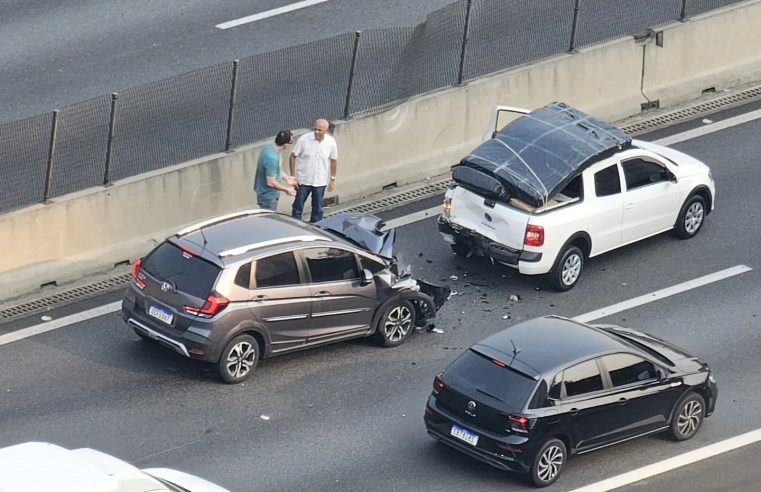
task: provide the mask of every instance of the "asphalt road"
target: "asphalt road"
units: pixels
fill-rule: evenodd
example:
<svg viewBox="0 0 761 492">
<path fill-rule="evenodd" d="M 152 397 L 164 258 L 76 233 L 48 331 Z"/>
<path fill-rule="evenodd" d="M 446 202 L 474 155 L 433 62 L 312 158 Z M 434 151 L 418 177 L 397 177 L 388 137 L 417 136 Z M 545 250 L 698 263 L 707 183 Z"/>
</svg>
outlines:
<svg viewBox="0 0 761 492">
<path fill-rule="evenodd" d="M 684 242 L 666 233 L 589 261 L 578 286 L 564 294 L 544 290 L 538 281 L 480 259 L 465 260 L 454 256 L 438 237 L 432 219 L 405 226 L 398 233 L 397 256 L 423 278 L 447 282 L 456 292 L 434 322 L 443 334 L 419 332 L 397 349 L 381 349 L 364 339 L 264 361 L 250 381 L 238 386 L 221 385 L 211 368 L 191 362 L 159 346 L 139 341 L 114 313 L 0 347 L 0 447 L 29 440 L 51 441 L 68 447 L 86 446 L 100 449 L 142 466 L 167 466 L 197 473 L 235 491 L 322 490 L 397 490 L 402 491 L 523 490 L 529 487 L 515 475 L 497 471 L 435 443 L 426 435 L 421 417 L 433 377 L 466 347 L 512 323 L 545 314 L 575 316 L 739 264 L 751 266 L 753 271 L 598 320 L 631 326 L 669 339 L 707 360 L 717 374 L 720 393 L 716 412 L 693 440 L 678 445 L 659 437 L 643 438 L 572 460 L 558 483 L 548 490 L 569 490 L 761 427 L 761 412 L 757 412 L 761 365 L 756 352 L 761 343 L 761 252 L 758 248 L 761 213 L 754 200 L 761 177 L 758 136 L 761 120 L 755 121 L 674 145 L 710 164 L 717 184 L 716 209 L 697 238 Z M 633 490 L 698 490 L 744 490 L 761 479 L 756 460 L 757 444 L 629 487 Z M 119 298 L 115 295 L 98 300 L 104 303 Z M 408 208 L 385 215 L 406 214 Z"/>
</svg>

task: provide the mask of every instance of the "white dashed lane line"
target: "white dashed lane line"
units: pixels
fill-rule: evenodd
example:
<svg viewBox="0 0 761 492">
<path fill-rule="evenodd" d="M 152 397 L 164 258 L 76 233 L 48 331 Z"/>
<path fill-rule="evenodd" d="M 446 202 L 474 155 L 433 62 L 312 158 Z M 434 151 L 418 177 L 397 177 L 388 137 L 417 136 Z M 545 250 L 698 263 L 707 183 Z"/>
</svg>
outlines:
<svg viewBox="0 0 761 492">
<path fill-rule="evenodd" d="M 245 24 L 254 22 L 286 13 L 324 3 L 329 0 L 304 0 L 295 3 L 256 14 L 222 23 L 214 26 L 219 29 L 224 30 L 236 27 Z"/>
</svg>

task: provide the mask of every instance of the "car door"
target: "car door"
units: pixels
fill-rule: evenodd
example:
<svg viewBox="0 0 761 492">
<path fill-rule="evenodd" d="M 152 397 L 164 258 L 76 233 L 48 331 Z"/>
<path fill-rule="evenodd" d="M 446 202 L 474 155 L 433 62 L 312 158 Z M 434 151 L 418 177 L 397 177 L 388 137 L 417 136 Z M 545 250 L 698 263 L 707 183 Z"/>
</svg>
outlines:
<svg viewBox="0 0 761 492">
<path fill-rule="evenodd" d="M 311 294 L 314 300 L 309 342 L 321 342 L 369 332 L 374 311 L 377 304 L 375 282 L 365 283 L 362 279 L 361 271 L 355 254 L 351 251 L 337 247 L 309 247 L 300 251 L 310 282 Z"/>
<path fill-rule="evenodd" d="M 622 243 L 626 244 L 663 231 L 673 227 L 680 206 L 679 199 L 679 188 L 665 164 L 648 157 L 639 157 L 625 160 L 621 163 L 625 179 L 624 208 L 622 234 Z"/>
<path fill-rule="evenodd" d="M 619 397 L 611 393 L 605 385 L 597 359 L 592 359 L 579 363 L 563 371 L 561 395 L 561 412 L 566 415 L 568 424 L 573 433 L 577 448 L 580 452 L 608 444 L 615 441 L 618 428 L 621 409 Z"/>
<path fill-rule="evenodd" d="M 594 196 L 594 200 L 587 200 L 593 203 L 590 213 L 590 219 L 587 226 L 592 240 L 592 255 L 598 254 L 617 247 L 621 244 L 621 230 L 623 214 L 623 199 L 619 167 L 616 162 L 598 171 L 590 171 L 584 175 L 585 182 L 590 181 L 592 189 L 584 190 L 588 196 Z"/>
<path fill-rule="evenodd" d="M 313 301 L 308 283 L 304 282 L 304 278 L 292 250 L 256 259 L 251 265 L 251 288 L 249 300 L 249 308 L 254 319 L 268 331 L 273 354 L 302 346 L 306 343 L 310 328 Z M 239 277 L 246 274 L 239 272 Z"/>
<path fill-rule="evenodd" d="M 676 384 L 664 377 L 667 372 L 650 361 L 631 353 L 609 354 L 601 358 L 601 365 L 613 391 L 621 402 L 623 410 L 617 418 L 618 426 L 617 434 L 619 439 L 638 435 L 667 427 L 670 412 L 680 395 L 680 383 Z"/>
</svg>

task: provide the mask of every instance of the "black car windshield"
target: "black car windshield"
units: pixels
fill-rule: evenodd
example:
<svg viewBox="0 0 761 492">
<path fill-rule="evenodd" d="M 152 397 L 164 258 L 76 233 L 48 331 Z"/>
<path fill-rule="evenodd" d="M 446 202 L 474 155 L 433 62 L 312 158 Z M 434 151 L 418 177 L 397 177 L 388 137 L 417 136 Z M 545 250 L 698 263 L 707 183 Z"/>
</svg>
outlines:
<svg viewBox="0 0 761 492">
<path fill-rule="evenodd" d="M 147 256 L 142 265 L 142 269 L 149 274 L 154 276 L 160 281 L 166 281 L 174 284 L 176 290 L 202 299 L 206 298 L 211 292 L 215 281 L 220 271 L 219 267 L 199 257 L 184 253 L 179 247 L 166 240 Z"/>
<path fill-rule="evenodd" d="M 522 409 L 531 395 L 537 383 L 532 379 L 508 367 L 500 367 L 489 358 L 473 350 L 469 349 L 450 365 L 446 372 L 446 380 L 448 384 L 464 390 L 472 388 L 481 394 L 487 395 L 503 403 L 497 405 L 507 411 L 517 412 Z"/>
</svg>

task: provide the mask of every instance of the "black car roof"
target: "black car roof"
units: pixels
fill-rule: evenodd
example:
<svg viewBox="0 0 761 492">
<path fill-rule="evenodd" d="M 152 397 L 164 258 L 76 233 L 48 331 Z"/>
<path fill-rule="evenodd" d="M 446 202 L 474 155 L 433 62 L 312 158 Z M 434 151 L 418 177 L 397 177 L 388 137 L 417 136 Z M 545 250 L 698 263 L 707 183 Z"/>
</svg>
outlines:
<svg viewBox="0 0 761 492">
<path fill-rule="evenodd" d="M 498 351 L 506 356 L 501 361 L 511 366 L 515 346 L 518 352 L 515 358 L 519 363 L 513 368 L 523 373 L 529 373 L 522 367 L 528 366 L 546 376 L 575 361 L 618 350 L 630 350 L 627 346 L 603 331 L 566 318 L 547 316 L 519 323 L 497 333 L 479 342 L 472 348 L 487 347 Z M 533 377 L 536 374 L 527 374 Z"/>
</svg>

